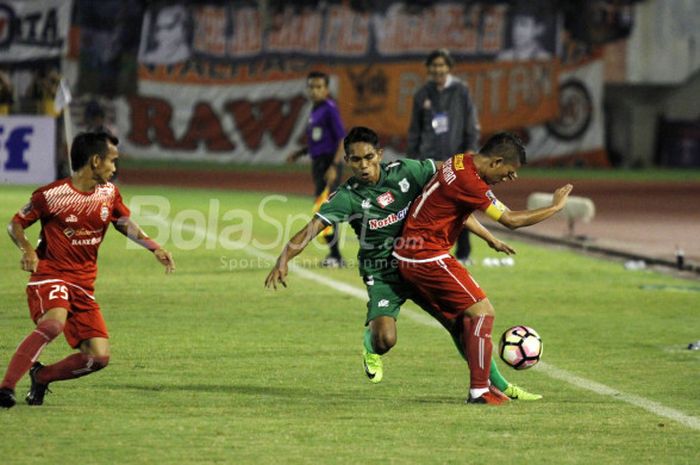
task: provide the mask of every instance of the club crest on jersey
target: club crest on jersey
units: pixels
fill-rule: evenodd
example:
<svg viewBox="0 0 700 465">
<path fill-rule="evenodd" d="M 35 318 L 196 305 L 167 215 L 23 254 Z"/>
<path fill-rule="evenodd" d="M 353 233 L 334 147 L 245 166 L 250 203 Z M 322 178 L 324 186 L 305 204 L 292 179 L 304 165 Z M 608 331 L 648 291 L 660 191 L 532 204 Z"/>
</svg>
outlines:
<svg viewBox="0 0 700 465">
<path fill-rule="evenodd" d="M 78 222 L 78 219 L 76 215 L 72 214 L 65 219 L 66 224 L 67 223 L 74 223 Z"/>
<path fill-rule="evenodd" d="M 402 193 L 405 193 L 409 191 L 410 185 L 409 181 L 405 178 L 404 178 L 399 182 L 399 186 Z"/>
<path fill-rule="evenodd" d="M 459 154 L 454 157 L 454 169 L 457 171 L 463 170 L 465 169 L 464 164 L 464 156 L 463 154 Z"/>
<path fill-rule="evenodd" d="M 361 204 L 361 208 L 364 209 L 369 209 L 371 206 L 371 201 L 368 199 L 364 199 Z"/>
<path fill-rule="evenodd" d="M 107 220 L 109 216 L 109 210 L 106 204 L 103 204 L 100 211 L 100 217 L 103 222 L 107 221 Z"/>
<path fill-rule="evenodd" d="M 390 192 L 386 192 L 377 197 L 377 202 L 380 206 L 384 208 L 386 207 L 395 201 L 395 199 L 392 193 Z"/>
</svg>

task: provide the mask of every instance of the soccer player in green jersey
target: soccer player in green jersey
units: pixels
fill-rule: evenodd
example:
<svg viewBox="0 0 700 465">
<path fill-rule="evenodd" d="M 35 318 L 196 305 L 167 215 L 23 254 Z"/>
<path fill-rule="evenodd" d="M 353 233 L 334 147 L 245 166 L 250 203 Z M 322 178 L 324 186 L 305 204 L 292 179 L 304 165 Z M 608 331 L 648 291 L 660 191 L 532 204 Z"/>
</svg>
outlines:
<svg viewBox="0 0 700 465">
<path fill-rule="evenodd" d="M 383 151 L 379 146 L 377 133 L 368 128 L 355 126 L 344 139 L 345 160 L 354 175 L 334 192 L 309 223 L 289 240 L 266 279 L 265 286 L 277 289 L 278 283 L 285 287 L 289 261 L 302 252 L 309 243 L 329 225 L 346 221 L 351 225 L 360 243 L 358 254 L 359 271 L 368 291 L 367 313 L 363 355 L 363 365 L 370 382 L 377 383 L 383 379 L 382 355 L 388 352 L 397 342 L 396 320 L 402 304 L 410 298 L 433 316 L 435 312 L 418 297 L 399 275 L 396 261 L 391 255 L 395 241 L 400 237 L 404 219 L 412 202 L 439 168 L 433 160 L 419 160 L 404 159 L 386 164 L 381 162 Z M 536 400 L 542 396 L 529 393 L 505 380 L 492 359 L 491 382 L 509 397 L 525 400 Z M 470 230 L 483 239 L 495 250 L 507 253 L 515 253 L 511 247 L 497 239 L 471 215 L 465 224 Z M 438 318 L 452 336 L 461 354 L 460 329 L 450 327 L 444 319 Z"/>
</svg>

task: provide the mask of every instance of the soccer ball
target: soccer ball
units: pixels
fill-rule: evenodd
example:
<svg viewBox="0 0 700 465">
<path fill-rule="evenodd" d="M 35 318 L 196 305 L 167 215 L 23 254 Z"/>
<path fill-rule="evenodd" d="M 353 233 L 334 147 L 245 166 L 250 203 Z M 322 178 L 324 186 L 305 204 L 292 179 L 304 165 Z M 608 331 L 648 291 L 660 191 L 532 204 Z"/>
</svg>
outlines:
<svg viewBox="0 0 700 465">
<path fill-rule="evenodd" d="M 506 330 L 501 337 L 499 345 L 499 355 L 504 362 L 515 369 L 520 370 L 528 369 L 538 363 L 542 354 L 543 346 L 540 336 L 535 330 L 529 327 L 520 325 L 512 327 Z"/>
</svg>

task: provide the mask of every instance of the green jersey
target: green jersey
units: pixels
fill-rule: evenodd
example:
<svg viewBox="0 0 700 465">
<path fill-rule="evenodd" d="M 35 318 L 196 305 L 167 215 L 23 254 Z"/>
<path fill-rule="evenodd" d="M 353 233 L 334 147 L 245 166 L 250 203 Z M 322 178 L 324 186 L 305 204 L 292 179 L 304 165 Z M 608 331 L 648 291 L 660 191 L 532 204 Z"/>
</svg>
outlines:
<svg viewBox="0 0 700 465">
<path fill-rule="evenodd" d="M 408 159 L 404 159 L 387 164 L 382 163 L 380 169 L 380 178 L 378 183 L 374 185 L 366 184 L 353 177 L 340 186 L 321 207 L 316 216 L 328 225 L 348 221 L 358 238 L 360 245 L 358 256 L 360 274 L 365 275 L 377 274 L 391 268 L 391 255 L 396 238 L 400 236 L 404 221 L 412 201 L 422 192 L 423 187 L 430 179 L 436 171 L 435 163 L 429 159 L 419 161 Z"/>
</svg>

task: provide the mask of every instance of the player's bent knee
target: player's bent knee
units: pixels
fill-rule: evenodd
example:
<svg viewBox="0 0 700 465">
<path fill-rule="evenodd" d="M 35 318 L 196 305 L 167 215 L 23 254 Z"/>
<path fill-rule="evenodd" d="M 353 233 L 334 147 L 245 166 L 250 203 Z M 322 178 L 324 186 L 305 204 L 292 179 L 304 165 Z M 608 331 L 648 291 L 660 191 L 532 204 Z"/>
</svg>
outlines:
<svg viewBox="0 0 700 465">
<path fill-rule="evenodd" d="M 395 333 L 383 333 L 376 335 L 373 339 L 373 348 L 377 354 L 381 355 L 387 352 L 396 344 L 397 338 Z"/>
<path fill-rule="evenodd" d="M 58 320 L 52 319 L 47 319 L 42 321 L 37 325 L 36 330 L 43 334 L 46 339 L 50 341 L 54 339 L 63 332 L 64 327 L 64 323 Z"/>
<path fill-rule="evenodd" d="M 98 371 L 104 368 L 108 365 L 110 359 L 110 355 L 105 355 L 101 356 L 94 356 L 90 357 L 92 360 L 91 371 Z"/>
</svg>

